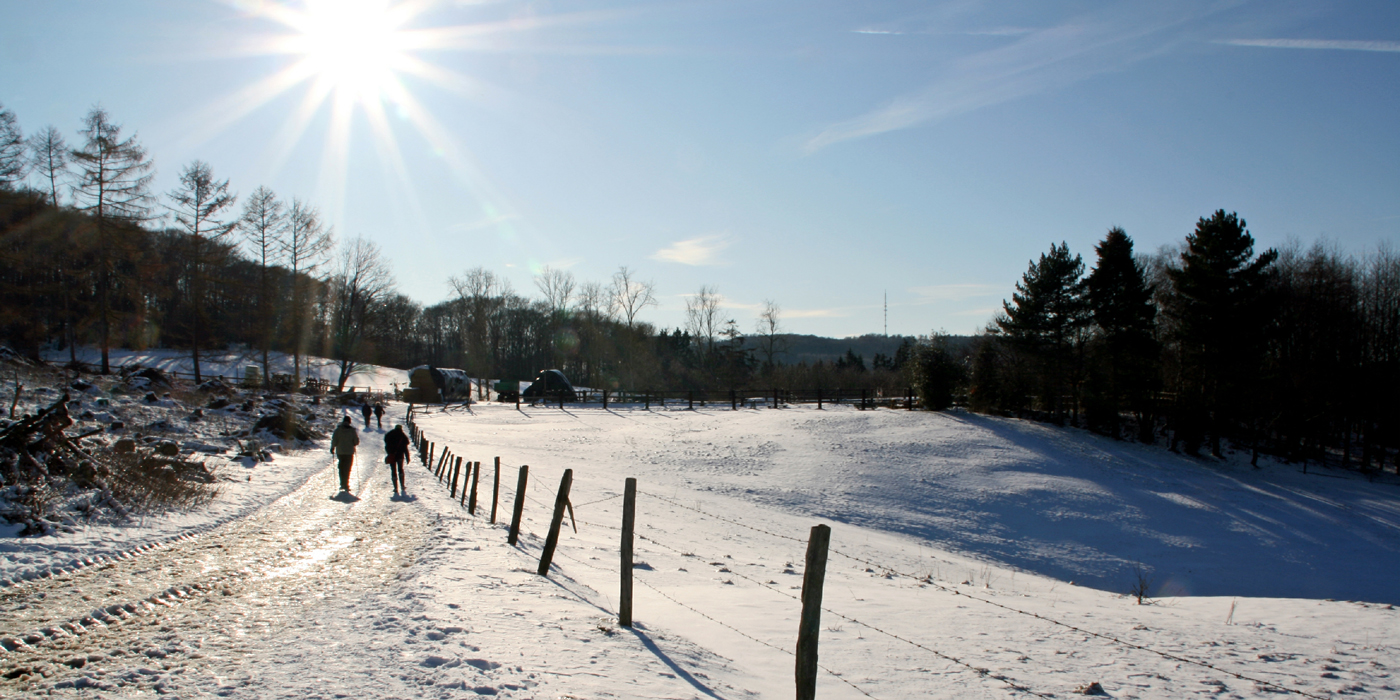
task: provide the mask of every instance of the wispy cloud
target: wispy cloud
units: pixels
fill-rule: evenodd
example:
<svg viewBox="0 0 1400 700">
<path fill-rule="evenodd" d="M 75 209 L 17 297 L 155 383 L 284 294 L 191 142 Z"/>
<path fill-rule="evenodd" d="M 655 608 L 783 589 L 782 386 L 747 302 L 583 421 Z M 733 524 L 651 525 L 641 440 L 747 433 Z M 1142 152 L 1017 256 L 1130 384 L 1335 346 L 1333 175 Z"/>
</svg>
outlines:
<svg viewBox="0 0 1400 700">
<path fill-rule="evenodd" d="M 949 67 L 941 78 L 924 88 L 857 117 L 831 124 L 806 140 L 804 149 L 808 154 L 839 142 L 903 129 L 1037 93 L 1056 90 L 1102 73 L 1121 70 L 1132 64 L 1165 51 L 1184 40 L 1184 26 L 1236 4 L 1242 0 L 1185 0 L 1167 3 L 1115 3 L 1052 27 L 1034 30 L 1004 46 L 970 55 Z"/>
<path fill-rule="evenodd" d="M 712 235 L 672 243 L 670 246 L 661 249 L 651 256 L 653 259 L 695 266 L 719 265 L 725 263 L 719 257 L 719 253 L 729 246 L 729 242 L 726 236 L 720 235 Z"/>
<path fill-rule="evenodd" d="M 1400 42 L 1390 41 L 1342 40 L 1294 39 L 1231 39 L 1215 41 L 1215 43 L 1227 45 L 1253 47 L 1294 49 L 1365 51 L 1374 52 L 1400 52 Z"/>
<path fill-rule="evenodd" d="M 960 301 L 997 295 L 1000 291 L 1000 287 L 984 284 L 944 284 L 911 288 L 909 291 L 919 296 L 915 302 L 919 304 L 948 301 Z"/>
<path fill-rule="evenodd" d="M 958 35 L 963 36 L 993 36 L 1000 37 L 1025 35 L 1037 31 L 1032 28 L 1008 26 L 980 29 L 958 30 L 904 30 L 875 28 L 869 27 L 851 30 L 851 33 L 875 35 L 917 35 L 940 36 Z"/>
</svg>

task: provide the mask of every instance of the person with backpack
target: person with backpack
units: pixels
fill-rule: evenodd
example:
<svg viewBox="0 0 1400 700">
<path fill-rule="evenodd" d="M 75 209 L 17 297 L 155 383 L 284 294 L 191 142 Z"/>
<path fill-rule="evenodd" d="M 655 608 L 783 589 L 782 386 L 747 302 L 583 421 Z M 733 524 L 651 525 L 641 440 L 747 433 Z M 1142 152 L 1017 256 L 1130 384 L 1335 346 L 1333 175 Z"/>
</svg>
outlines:
<svg viewBox="0 0 1400 700">
<path fill-rule="evenodd" d="M 350 491 L 349 479 L 357 446 L 359 442 L 358 433 L 351 423 L 351 418 L 347 414 L 334 431 L 331 440 L 331 452 L 337 456 L 341 491 Z"/>
<path fill-rule="evenodd" d="M 406 487 L 404 479 L 405 464 L 411 461 L 410 450 L 410 440 L 403 430 L 401 425 L 397 425 L 385 435 L 384 442 L 386 454 L 386 462 L 391 466 L 391 484 L 394 488 L 396 495 L 406 495 Z"/>
</svg>

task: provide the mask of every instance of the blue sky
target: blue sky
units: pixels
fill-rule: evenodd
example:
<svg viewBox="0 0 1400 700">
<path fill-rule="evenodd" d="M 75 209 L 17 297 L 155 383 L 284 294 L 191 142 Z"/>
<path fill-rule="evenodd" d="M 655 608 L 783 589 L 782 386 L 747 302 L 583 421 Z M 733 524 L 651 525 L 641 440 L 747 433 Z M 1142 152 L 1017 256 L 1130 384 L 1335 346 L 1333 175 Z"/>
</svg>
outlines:
<svg viewBox="0 0 1400 700">
<path fill-rule="evenodd" d="M 201 158 L 243 195 L 260 185 L 316 203 L 341 237 L 365 236 L 385 249 L 403 292 L 428 305 L 449 296 L 448 277 L 480 265 L 508 278 L 517 292 L 538 296 L 531 276 L 545 264 L 602 283 L 622 264 L 656 283 L 659 305 L 640 317 L 662 327 L 682 324 L 685 296 L 711 284 L 724 296 L 726 313 L 748 331 L 765 298 L 780 304 L 787 331 L 835 336 L 883 332 L 886 293 L 890 334 L 971 333 L 987 323 L 1032 259 L 1063 239 L 1092 265 L 1092 247 L 1111 226 L 1123 226 L 1143 253 L 1180 242 L 1198 219 L 1220 208 L 1240 212 L 1263 247 L 1325 239 L 1357 255 L 1400 236 L 1400 3 L 1339 1 L 1009 2 L 452 2 L 351 0 L 306 3 L 202 0 L 0 0 L 0 103 L 15 112 L 26 134 L 54 124 L 74 141 L 81 117 L 97 102 L 149 148 L 158 168 L 156 192 L 172 190 L 182 166 Z"/>
</svg>

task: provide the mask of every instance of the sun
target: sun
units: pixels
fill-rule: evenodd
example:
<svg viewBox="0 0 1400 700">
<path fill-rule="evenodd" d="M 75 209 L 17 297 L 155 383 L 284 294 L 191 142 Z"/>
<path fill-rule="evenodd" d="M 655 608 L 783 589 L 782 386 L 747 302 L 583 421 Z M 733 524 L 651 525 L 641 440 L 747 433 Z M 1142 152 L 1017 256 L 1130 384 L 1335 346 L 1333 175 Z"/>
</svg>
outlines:
<svg viewBox="0 0 1400 700">
<path fill-rule="evenodd" d="M 400 30 L 408 16 L 385 0 L 309 0 L 302 11 L 291 18 L 289 23 L 299 33 L 289 38 L 289 50 L 302 56 L 305 70 L 340 98 L 348 98 L 361 103 L 383 99 L 397 82 L 397 73 L 404 68 L 407 57 L 406 33 Z"/>
</svg>

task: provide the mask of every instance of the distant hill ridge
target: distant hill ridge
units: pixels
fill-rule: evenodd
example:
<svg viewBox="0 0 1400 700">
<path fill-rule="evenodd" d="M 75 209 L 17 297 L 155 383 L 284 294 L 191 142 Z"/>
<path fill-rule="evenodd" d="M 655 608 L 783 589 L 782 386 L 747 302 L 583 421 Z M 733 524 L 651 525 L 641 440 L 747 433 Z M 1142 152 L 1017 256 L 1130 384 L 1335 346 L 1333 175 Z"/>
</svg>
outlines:
<svg viewBox="0 0 1400 700">
<path fill-rule="evenodd" d="M 905 340 L 915 342 L 918 338 L 911 336 L 872 334 L 843 338 L 833 338 L 800 334 L 778 334 L 786 343 L 786 351 L 774 359 L 777 364 L 812 364 L 818 361 L 833 362 L 845 356 L 848 350 L 860 355 L 869 367 L 877 353 L 893 357 L 898 348 Z M 946 336 L 956 349 L 972 342 L 973 336 Z M 745 347 L 757 349 L 759 338 L 754 336 L 745 337 Z"/>
</svg>

